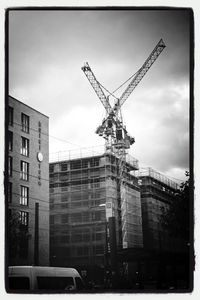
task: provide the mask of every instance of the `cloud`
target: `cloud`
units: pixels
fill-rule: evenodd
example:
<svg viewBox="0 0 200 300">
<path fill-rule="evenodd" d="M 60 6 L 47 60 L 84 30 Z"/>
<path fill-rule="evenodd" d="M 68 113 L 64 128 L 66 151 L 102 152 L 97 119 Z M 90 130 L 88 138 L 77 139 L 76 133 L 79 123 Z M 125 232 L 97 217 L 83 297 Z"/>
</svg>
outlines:
<svg viewBox="0 0 200 300">
<path fill-rule="evenodd" d="M 182 86 L 166 86 L 165 89 L 161 88 L 154 91 L 154 89 L 142 92 L 139 97 L 136 98 L 131 102 L 129 98 L 130 103 L 124 108 L 124 118 L 126 121 L 128 131 L 135 136 L 136 142 L 133 146 L 131 151 L 133 155 L 139 159 L 141 165 L 152 166 L 159 171 L 168 172 L 172 169 L 179 169 L 184 170 L 188 169 L 189 161 L 189 117 L 188 94 L 188 87 L 183 84 Z"/>
<path fill-rule="evenodd" d="M 66 143 L 50 138 L 50 151 L 59 151 L 71 148 L 77 145 L 84 147 L 94 144 L 103 144 L 104 140 L 94 134 L 104 115 L 104 108 L 81 69 L 84 62 L 88 61 L 99 82 L 112 92 L 140 68 L 161 37 L 165 41 L 166 47 L 155 63 L 123 106 L 124 119 L 130 134 L 135 135 L 136 141 L 132 151 L 133 155 L 139 159 L 141 163 L 165 172 L 180 175 L 181 171 L 188 166 L 188 143 L 189 93 L 188 89 L 189 79 L 189 30 L 188 15 L 183 11 L 168 10 L 136 11 L 130 9 L 126 11 L 91 11 L 10 11 L 9 28 L 9 76 L 10 94 L 50 117 L 50 134 L 71 143 Z M 125 88 L 124 85 L 115 96 L 119 97 Z"/>
<path fill-rule="evenodd" d="M 82 147 L 88 147 L 95 146 L 103 144 L 103 140 L 99 136 L 95 134 L 96 127 L 101 123 L 103 116 L 103 109 L 99 110 L 96 108 L 90 108 L 79 105 L 79 106 L 74 107 L 63 115 L 53 123 L 51 123 L 51 132 L 52 136 L 56 137 L 61 140 L 70 141 L 68 142 L 63 142 L 58 140 L 55 144 L 55 139 L 51 138 L 50 143 L 50 152 L 60 151 L 60 144 L 62 144 L 62 149 L 65 150 L 73 149 L 77 147 L 81 148 Z"/>
</svg>

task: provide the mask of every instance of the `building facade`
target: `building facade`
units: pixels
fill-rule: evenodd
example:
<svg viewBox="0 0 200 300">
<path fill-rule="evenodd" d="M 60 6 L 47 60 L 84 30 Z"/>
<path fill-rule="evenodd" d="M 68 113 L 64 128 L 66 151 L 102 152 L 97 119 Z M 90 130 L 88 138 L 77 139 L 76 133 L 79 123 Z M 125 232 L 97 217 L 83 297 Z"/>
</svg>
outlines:
<svg viewBox="0 0 200 300">
<path fill-rule="evenodd" d="M 179 243 L 177 239 L 173 238 L 169 233 L 162 225 L 162 215 L 166 212 L 173 201 L 176 201 L 174 196 L 177 191 L 178 187 L 177 183 L 171 180 L 162 174 L 156 171 L 151 168 L 147 168 L 139 171 L 139 182 L 141 190 L 142 216 L 144 249 L 152 250 L 171 251 L 180 251 Z"/>
<path fill-rule="evenodd" d="M 8 260 L 8 264 L 17 265 L 49 265 L 49 171 L 49 121 L 48 117 L 14 98 L 9 95 L 8 102 L 8 115 L 6 119 L 6 134 L 7 138 L 6 149 L 7 174 L 6 179 L 6 203 L 7 237 Z"/>
<path fill-rule="evenodd" d="M 63 160 L 50 163 L 50 247 L 51 265 L 72 266 L 88 270 L 93 269 L 103 270 L 105 267 L 105 257 L 109 248 L 109 238 L 108 221 L 110 217 L 114 217 L 115 222 L 116 242 L 117 248 L 128 247 L 140 248 L 143 246 L 142 231 L 141 213 L 140 192 L 137 177 L 131 175 L 131 171 L 138 169 L 138 162 L 134 159 L 128 156 L 124 164 L 123 181 L 119 177 L 119 171 L 118 160 L 116 156 L 110 153 L 106 153 L 101 155 L 96 155 L 80 158 Z"/>
<path fill-rule="evenodd" d="M 149 284 L 151 281 L 151 286 L 158 289 L 181 288 L 185 288 L 189 281 L 189 248 L 182 238 L 171 234 L 169 230 L 163 224 L 163 215 L 177 198 L 176 194 L 179 188 L 178 184 L 162 174 L 150 168 L 140 169 L 138 173 L 139 183 L 141 190 L 142 220 L 143 236 L 143 241 L 144 245 L 143 252 L 138 254 L 138 256 L 132 257 L 132 261 L 139 262 L 138 267 L 139 273 L 144 286 Z M 152 285 L 154 281 L 156 285 Z"/>
</svg>

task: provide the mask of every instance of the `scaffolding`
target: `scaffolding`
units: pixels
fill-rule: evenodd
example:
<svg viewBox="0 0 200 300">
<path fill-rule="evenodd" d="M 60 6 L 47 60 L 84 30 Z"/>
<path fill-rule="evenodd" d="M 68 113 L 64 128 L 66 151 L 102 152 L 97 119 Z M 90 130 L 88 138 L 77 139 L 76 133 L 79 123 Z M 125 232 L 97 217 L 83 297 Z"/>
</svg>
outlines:
<svg viewBox="0 0 200 300">
<path fill-rule="evenodd" d="M 124 161 L 124 168 L 122 186 L 119 192 L 123 191 L 123 201 L 125 205 L 119 205 L 118 200 L 118 182 L 120 174 L 119 158 L 111 152 L 104 152 L 104 147 L 93 147 L 80 149 L 73 151 L 55 153 L 51 156 L 50 171 L 50 200 L 51 230 L 51 246 L 59 245 L 60 248 L 69 247 L 69 255 L 71 262 L 87 263 L 92 264 L 102 264 L 104 259 L 106 234 L 105 229 L 106 223 L 109 217 L 115 217 L 116 223 L 117 243 L 120 248 L 121 239 L 120 234 L 123 234 L 124 247 L 137 247 L 142 245 L 141 209 L 138 179 L 129 172 L 138 169 L 138 161 L 132 157 L 128 155 Z M 123 216 L 120 214 L 123 210 Z M 56 239 L 56 243 L 52 242 Z"/>
<path fill-rule="evenodd" d="M 163 227 L 161 222 L 163 213 L 168 210 L 172 202 L 176 200 L 175 196 L 178 188 L 178 184 L 168 178 L 164 175 L 156 171 L 151 168 L 144 168 L 139 171 L 135 172 L 139 178 L 139 182 L 141 190 L 142 214 L 143 227 L 144 247 L 151 249 L 158 249 L 170 251 L 173 249 L 176 242 Z"/>
<path fill-rule="evenodd" d="M 140 178 L 141 177 L 145 177 L 147 176 L 157 180 L 158 181 L 171 188 L 177 190 L 179 186 L 175 181 L 171 180 L 166 176 L 162 174 L 157 171 L 156 171 L 150 167 L 146 167 L 148 168 L 142 168 L 138 171 L 135 172 L 135 175 Z"/>
<path fill-rule="evenodd" d="M 95 265 L 97 262 L 103 264 L 105 227 L 105 208 L 101 205 L 105 203 L 105 174 L 104 165 L 101 164 L 101 157 L 96 155 L 88 157 L 76 158 L 76 151 L 73 156 L 71 152 L 64 155 L 68 160 L 63 160 L 64 156 L 60 156 L 61 160 L 50 164 L 50 201 L 51 205 L 50 212 L 50 216 L 55 219 L 51 227 L 51 244 L 54 252 L 58 252 L 58 248 L 63 248 L 63 251 L 68 258 L 65 264 L 70 265 L 80 264 Z M 56 235 L 58 240 L 54 244 L 54 235 Z M 64 244 L 63 233 L 67 237 Z"/>
<path fill-rule="evenodd" d="M 105 146 L 103 145 L 98 145 L 100 146 L 85 147 L 81 148 L 77 148 L 69 150 L 65 150 L 52 153 L 50 153 L 49 158 L 50 163 L 57 162 L 67 161 L 75 159 L 80 159 L 90 157 L 103 155 L 105 151 Z"/>
<path fill-rule="evenodd" d="M 110 151 L 105 150 L 105 145 L 98 145 L 100 146 L 96 146 L 85 148 L 79 148 L 66 151 L 60 151 L 53 153 L 49 154 L 49 159 L 50 163 L 57 162 L 61 162 L 66 160 L 79 159 L 95 156 L 108 155 L 114 156 L 118 158 L 118 152 L 114 150 Z M 133 170 L 137 170 L 139 169 L 139 165 L 138 160 L 133 157 L 129 154 L 127 153 L 124 158 L 124 162 L 125 162 L 131 167 L 132 165 Z"/>
</svg>

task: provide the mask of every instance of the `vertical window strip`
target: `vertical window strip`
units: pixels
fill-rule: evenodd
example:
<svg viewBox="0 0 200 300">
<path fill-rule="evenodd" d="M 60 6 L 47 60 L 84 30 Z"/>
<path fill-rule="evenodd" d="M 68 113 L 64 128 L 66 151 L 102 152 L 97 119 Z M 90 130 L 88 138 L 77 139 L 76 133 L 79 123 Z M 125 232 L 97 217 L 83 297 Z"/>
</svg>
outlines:
<svg viewBox="0 0 200 300">
<path fill-rule="evenodd" d="M 9 156 L 8 159 L 8 175 L 11 176 L 12 176 L 12 172 L 13 166 L 12 168 L 13 164 L 13 161 L 11 156 Z"/>
<path fill-rule="evenodd" d="M 29 179 L 29 163 L 25 162 L 26 161 L 21 161 L 20 170 L 20 178 L 23 180 L 28 181 Z"/>
<path fill-rule="evenodd" d="M 27 138 L 21 137 L 21 154 L 25 156 L 29 156 L 29 140 Z"/>
<path fill-rule="evenodd" d="M 28 206 L 29 191 L 28 187 L 22 186 L 21 185 L 20 196 L 20 205 Z"/>
<path fill-rule="evenodd" d="M 8 121 L 10 126 L 13 126 L 13 107 L 9 106 L 9 114 L 8 118 L 9 120 Z"/>
<path fill-rule="evenodd" d="M 8 137 L 9 151 L 12 151 L 13 149 L 13 132 L 11 131 L 8 132 Z"/>
<path fill-rule="evenodd" d="M 23 113 L 22 112 L 21 116 L 22 131 L 25 131 L 23 132 L 29 133 L 29 116 L 28 116 Z"/>
<path fill-rule="evenodd" d="M 28 226 L 28 212 L 22 211 L 20 211 L 20 223 L 25 226 Z"/>
</svg>

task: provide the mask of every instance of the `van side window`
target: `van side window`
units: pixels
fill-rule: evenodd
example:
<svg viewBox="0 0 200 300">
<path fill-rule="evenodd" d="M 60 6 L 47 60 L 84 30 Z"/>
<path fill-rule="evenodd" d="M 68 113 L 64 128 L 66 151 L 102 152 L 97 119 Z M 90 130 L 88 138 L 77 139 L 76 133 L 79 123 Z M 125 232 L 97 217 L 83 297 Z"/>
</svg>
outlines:
<svg viewBox="0 0 200 300">
<path fill-rule="evenodd" d="M 9 277 L 9 289 L 13 290 L 17 290 L 21 289 L 22 290 L 26 290 L 30 289 L 30 282 L 28 277 L 16 277 L 12 276 L 14 277 Z"/>
<path fill-rule="evenodd" d="M 53 290 L 64 290 L 69 286 L 74 286 L 74 282 L 72 277 L 51 277 L 43 276 L 39 277 L 39 276 L 37 277 L 38 289 Z"/>
<path fill-rule="evenodd" d="M 84 285 L 82 280 L 80 279 L 82 278 L 76 277 L 75 276 L 76 287 L 77 285 L 77 290 L 83 290 L 84 289 Z"/>
</svg>

